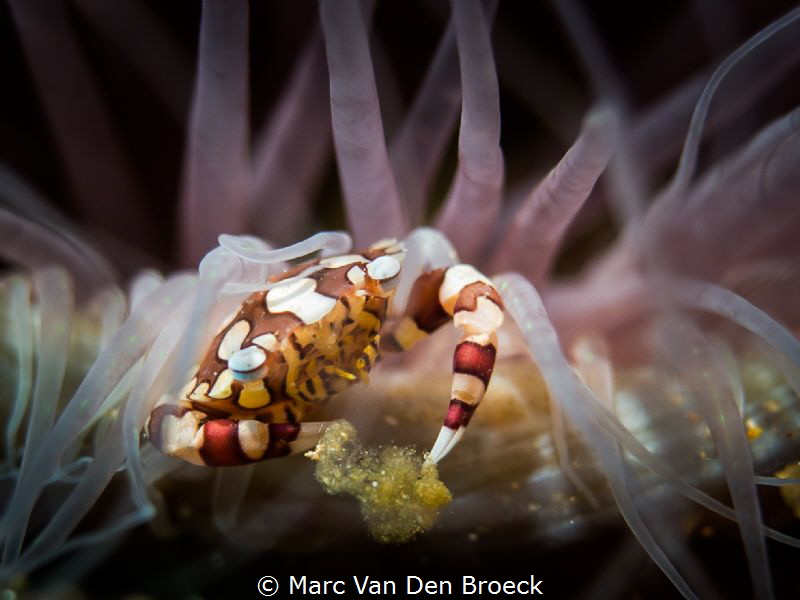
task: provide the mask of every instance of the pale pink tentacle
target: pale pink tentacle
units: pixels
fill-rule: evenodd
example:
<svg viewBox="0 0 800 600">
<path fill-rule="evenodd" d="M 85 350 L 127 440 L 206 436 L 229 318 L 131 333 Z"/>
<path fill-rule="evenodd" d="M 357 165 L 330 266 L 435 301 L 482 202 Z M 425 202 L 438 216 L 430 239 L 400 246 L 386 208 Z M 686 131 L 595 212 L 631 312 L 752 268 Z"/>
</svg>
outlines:
<svg viewBox="0 0 800 600">
<path fill-rule="evenodd" d="M 456 39 L 455 26 L 452 19 L 444 32 L 418 92 L 398 134 L 392 141 L 390 148 L 390 156 L 396 176 L 412 225 L 421 224 L 425 218 L 425 209 L 431 185 L 440 167 L 457 121 L 458 112 L 461 105 L 461 86 Z M 484 12 L 488 21 L 493 23 L 497 2 L 484 2 Z"/>
<path fill-rule="evenodd" d="M 205 253 L 216 245 L 216 238 L 221 233 L 241 233 L 245 227 L 245 205 L 250 173 L 248 150 L 249 139 L 248 94 L 248 7 L 247 3 L 205 0 L 202 14 L 198 66 L 193 103 L 190 119 L 181 212 L 181 256 L 185 263 L 196 264 Z"/>
<path fill-rule="evenodd" d="M 3 241 L 0 256 L 11 263 L 32 271 L 52 266 L 59 265 L 67 269 L 79 287 L 77 294 L 82 299 L 92 292 L 103 286 L 110 285 L 114 278 L 108 266 L 101 260 L 94 260 L 98 257 L 91 248 L 79 242 L 68 233 L 55 231 L 40 223 L 20 216 L 0 206 L 0 237 Z"/>
<path fill-rule="evenodd" d="M 388 157 L 371 59 L 360 2 L 356 0 L 323 0 L 320 5 L 330 80 L 330 94 L 334 141 L 349 226 L 357 246 L 386 237 L 400 237 L 406 233 L 408 226 Z"/>
<path fill-rule="evenodd" d="M 499 143 L 500 135 L 499 92 L 489 33 L 484 14 L 477 0 L 464 0 L 453 4 L 462 81 L 462 111 L 459 135 L 459 165 L 444 208 L 437 221 L 437 226 L 455 245 L 462 259 L 467 262 L 474 262 L 486 240 L 499 209 L 504 175 L 503 158 Z"/>
<path fill-rule="evenodd" d="M 534 284 L 538 284 L 547 274 L 567 228 L 585 201 L 607 164 L 612 152 L 616 127 L 609 111 L 597 111 L 588 116 L 581 134 L 560 162 L 532 191 L 525 202 L 510 221 L 507 233 L 499 237 L 503 240 L 492 264 L 492 271 L 514 270 L 526 275 Z"/>
<path fill-rule="evenodd" d="M 783 29 L 787 28 L 800 19 L 800 8 L 796 8 L 754 35 L 732 53 L 718 66 L 705 88 L 694 110 L 677 169 L 670 183 L 666 195 L 680 197 L 685 195 L 695 171 L 704 124 L 713 98 L 719 86 L 731 70 L 745 57 L 753 53 L 757 48 Z"/>
<path fill-rule="evenodd" d="M 572 0 L 562 0 L 551 4 L 560 16 L 598 97 L 614 114 L 619 123 L 617 147 L 609 166 L 608 180 L 611 193 L 607 199 L 617 222 L 624 223 L 639 219 L 644 211 L 647 193 L 646 177 L 638 162 L 638 157 L 633 153 L 628 137 L 630 108 L 625 87 L 611 59 L 584 8 Z"/>
<path fill-rule="evenodd" d="M 680 151 L 683 138 L 674 134 L 685 131 L 689 124 L 693 110 L 712 72 L 704 72 L 683 84 L 663 100 L 651 106 L 632 119 L 629 140 L 635 155 L 641 158 L 640 164 L 652 174 L 668 165 Z M 716 133 L 728 126 L 740 126 L 739 119 L 746 111 L 750 110 L 768 89 L 782 79 L 797 62 L 800 51 L 794 36 L 775 36 L 770 45 L 770 52 L 748 58 L 748 68 L 743 78 L 736 77 L 730 84 L 723 83 L 721 91 L 725 101 L 714 105 L 706 120 L 704 138 Z M 736 93 L 725 93 L 733 89 Z"/>
<path fill-rule="evenodd" d="M 798 250 L 796 231 L 800 218 L 800 210 L 796 201 L 800 188 L 797 166 L 800 149 L 797 112 L 793 112 L 769 125 L 736 155 L 708 172 L 685 196 L 662 195 L 648 215 L 637 237 L 641 246 L 650 252 L 669 257 L 669 266 L 699 277 L 711 277 L 723 267 L 767 255 L 777 258 L 774 251 L 780 246 L 780 255 L 792 260 Z M 669 247 L 670 253 L 662 252 Z"/>
</svg>

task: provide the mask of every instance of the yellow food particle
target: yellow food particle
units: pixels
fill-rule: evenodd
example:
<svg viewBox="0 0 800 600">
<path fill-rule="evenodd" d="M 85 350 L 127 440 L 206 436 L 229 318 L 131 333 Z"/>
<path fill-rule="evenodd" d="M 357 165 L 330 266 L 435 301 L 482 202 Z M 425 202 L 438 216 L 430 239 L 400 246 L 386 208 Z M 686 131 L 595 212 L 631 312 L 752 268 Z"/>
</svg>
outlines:
<svg viewBox="0 0 800 600">
<path fill-rule="evenodd" d="M 746 433 L 749 440 L 752 440 L 756 439 L 763 433 L 763 429 L 750 418 L 748 418 L 745 423 L 746 427 Z"/>
<path fill-rule="evenodd" d="M 315 476 L 329 494 L 351 494 L 359 501 L 363 517 L 372 536 L 381 543 L 402 543 L 431 528 L 437 520 L 442 507 L 452 501 L 451 493 L 439 478 L 436 465 L 425 462 L 420 452 L 410 447 L 389 446 L 381 448 L 364 448 L 358 440 L 355 428 L 347 421 L 337 421 L 330 426 L 315 450 L 306 456 L 318 461 Z"/>
</svg>

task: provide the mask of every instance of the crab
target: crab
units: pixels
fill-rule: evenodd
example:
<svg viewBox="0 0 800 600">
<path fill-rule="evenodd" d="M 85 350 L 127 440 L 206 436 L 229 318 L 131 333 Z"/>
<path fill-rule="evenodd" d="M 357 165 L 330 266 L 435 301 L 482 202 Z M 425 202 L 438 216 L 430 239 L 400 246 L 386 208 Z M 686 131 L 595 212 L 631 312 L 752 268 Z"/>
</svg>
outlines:
<svg viewBox="0 0 800 600">
<path fill-rule="evenodd" d="M 301 422 L 314 404 L 323 402 L 358 382 L 368 383 L 368 373 L 383 352 L 405 351 L 451 319 L 461 333 L 454 352 L 450 400 L 442 428 L 426 460 L 437 463 L 456 445 L 485 394 L 493 371 L 497 350 L 497 331 L 504 319 L 502 299 L 490 279 L 468 264 L 458 264 L 452 251 L 450 265 L 433 269 L 428 260 L 418 271 L 399 311 L 393 309 L 401 273 L 409 253 L 406 242 L 393 239 L 377 242 L 363 252 L 318 258 L 269 278 L 268 289 L 251 293 L 213 339 L 195 373 L 174 400 L 164 401 L 153 409 L 146 427 L 151 441 L 161 452 L 199 465 L 236 466 L 307 451 L 316 445 L 330 422 Z"/>
</svg>

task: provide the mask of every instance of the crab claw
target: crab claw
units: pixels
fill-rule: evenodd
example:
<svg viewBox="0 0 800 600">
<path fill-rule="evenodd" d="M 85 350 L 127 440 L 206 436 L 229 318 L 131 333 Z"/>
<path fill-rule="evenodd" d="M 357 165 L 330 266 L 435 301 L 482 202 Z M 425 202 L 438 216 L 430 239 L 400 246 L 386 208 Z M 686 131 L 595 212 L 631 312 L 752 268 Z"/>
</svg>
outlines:
<svg viewBox="0 0 800 600">
<path fill-rule="evenodd" d="M 446 456 L 461 438 L 474 412 L 477 405 L 472 405 L 457 399 L 452 399 L 450 403 L 444 422 L 436 441 L 428 457 L 428 461 L 436 463 Z"/>
<path fill-rule="evenodd" d="M 427 462 L 437 463 L 448 454 L 453 447 L 457 444 L 464 432 L 465 427 L 461 426 L 456 429 L 453 429 L 444 424 L 430 453 L 427 458 Z"/>
</svg>

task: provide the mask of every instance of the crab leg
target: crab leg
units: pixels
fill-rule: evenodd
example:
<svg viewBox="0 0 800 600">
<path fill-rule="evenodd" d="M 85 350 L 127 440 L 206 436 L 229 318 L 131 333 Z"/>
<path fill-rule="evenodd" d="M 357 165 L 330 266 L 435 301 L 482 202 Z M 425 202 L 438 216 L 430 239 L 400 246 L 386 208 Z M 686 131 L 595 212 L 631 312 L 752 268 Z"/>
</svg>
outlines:
<svg viewBox="0 0 800 600">
<path fill-rule="evenodd" d="M 236 466 L 303 452 L 314 447 L 327 429 L 329 422 L 307 423 L 263 423 L 257 420 L 245 419 L 212 418 L 203 412 L 171 404 L 162 404 L 155 409 L 151 415 L 147 428 L 151 442 L 164 454 L 178 457 L 197 465 L 218 466 Z"/>
<path fill-rule="evenodd" d="M 387 349 L 406 350 L 425 337 L 451 318 L 461 334 L 454 354 L 450 404 L 442 428 L 428 459 L 437 463 L 455 446 L 484 395 L 493 370 L 497 349 L 497 330 L 503 322 L 502 301 L 491 281 L 471 266 L 460 264 L 444 269 L 437 269 L 423 274 L 415 281 L 410 294 L 406 313 L 393 329 L 385 335 L 383 347 Z"/>
<path fill-rule="evenodd" d="M 439 301 L 444 310 L 453 317 L 454 324 L 460 331 L 460 338 L 454 353 L 450 404 L 442 428 L 429 456 L 429 461 L 438 462 L 453 448 L 460 438 L 484 395 L 493 371 L 497 350 L 497 330 L 503 322 L 502 300 L 490 280 L 469 265 L 456 265 L 446 270 L 439 292 Z"/>
</svg>

